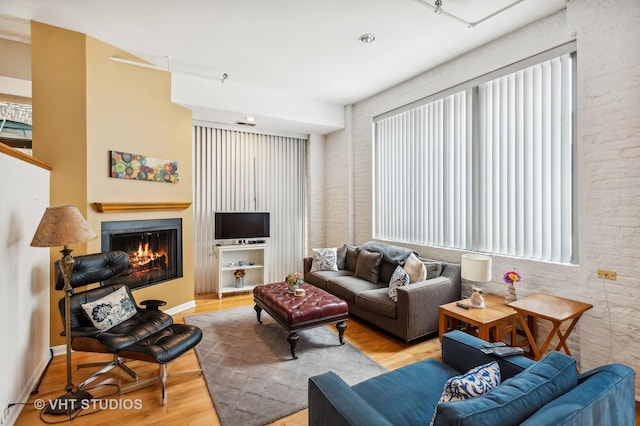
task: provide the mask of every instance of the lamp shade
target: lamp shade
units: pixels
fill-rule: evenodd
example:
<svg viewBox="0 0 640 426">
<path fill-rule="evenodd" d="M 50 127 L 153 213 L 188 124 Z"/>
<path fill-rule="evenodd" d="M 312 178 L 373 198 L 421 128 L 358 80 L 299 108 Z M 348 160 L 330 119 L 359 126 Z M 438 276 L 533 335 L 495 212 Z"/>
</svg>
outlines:
<svg viewBox="0 0 640 426">
<path fill-rule="evenodd" d="M 491 257 L 485 255 L 468 253 L 461 256 L 461 277 L 466 280 L 478 282 L 487 282 L 491 280 L 491 275 L 492 261 Z"/>
<path fill-rule="evenodd" d="M 41 220 L 30 245 L 34 247 L 48 247 L 65 246 L 85 242 L 96 238 L 96 235 L 84 218 L 76 206 L 67 205 L 65 206 L 55 206 L 47 208 Z"/>
</svg>

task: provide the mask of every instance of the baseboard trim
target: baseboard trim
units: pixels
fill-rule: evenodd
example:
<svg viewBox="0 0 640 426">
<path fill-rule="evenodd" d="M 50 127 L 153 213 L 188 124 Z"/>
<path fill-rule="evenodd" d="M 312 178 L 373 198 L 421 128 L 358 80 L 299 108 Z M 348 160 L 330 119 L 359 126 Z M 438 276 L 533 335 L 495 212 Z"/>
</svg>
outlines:
<svg viewBox="0 0 640 426">
<path fill-rule="evenodd" d="M 51 358 L 51 353 L 47 350 L 36 369 L 34 369 L 33 373 L 18 396 L 15 401 L 11 402 L 17 404 L 7 409 L 8 411 L 8 415 L 1 424 L 13 425 L 17 420 L 24 407 L 28 406 L 21 402 L 26 402 L 32 394 L 32 392 L 39 382 L 41 377 L 48 365 Z M 60 389 L 60 394 L 64 394 L 64 389 Z"/>
<path fill-rule="evenodd" d="M 194 299 L 190 301 L 185 303 L 166 310 L 164 312 L 170 315 L 174 315 L 189 309 L 196 307 L 196 303 Z"/>
</svg>

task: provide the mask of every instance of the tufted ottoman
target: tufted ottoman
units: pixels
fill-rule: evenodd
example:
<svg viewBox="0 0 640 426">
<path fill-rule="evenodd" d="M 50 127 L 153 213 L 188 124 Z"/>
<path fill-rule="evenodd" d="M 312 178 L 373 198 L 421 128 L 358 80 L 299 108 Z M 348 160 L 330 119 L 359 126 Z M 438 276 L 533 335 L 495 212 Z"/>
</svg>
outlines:
<svg viewBox="0 0 640 426">
<path fill-rule="evenodd" d="M 258 322 L 262 324 L 261 313 L 263 309 L 290 333 L 287 338 L 290 345 L 292 358 L 297 359 L 296 350 L 296 345 L 299 339 L 297 331 L 333 323 L 335 323 L 338 331 L 340 344 L 344 344 L 344 332 L 347 327 L 345 321 L 348 317 L 348 306 L 345 301 L 317 287 L 306 283 L 301 286 L 306 292 L 304 296 L 298 296 L 288 293 L 288 285 L 283 282 L 256 286 L 253 290 L 254 299 Z"/>
</svg>

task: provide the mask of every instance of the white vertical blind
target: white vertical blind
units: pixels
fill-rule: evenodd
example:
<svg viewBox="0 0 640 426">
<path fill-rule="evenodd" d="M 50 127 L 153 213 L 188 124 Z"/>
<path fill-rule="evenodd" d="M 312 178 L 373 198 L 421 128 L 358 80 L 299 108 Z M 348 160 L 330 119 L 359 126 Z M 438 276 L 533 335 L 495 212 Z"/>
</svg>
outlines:
<svg viewBox="0 0 640 426">
<path fill-rule="evenodd" d="M 374 215 L 375 219 L 374 237 L 405 242 L 418 242 L 443 246 L 460 247 L 467 242 L 469 229 L 466 209 L 469 180 L 466 163 L 470 140 L 470 127 L 467 120 L 467 92 L 463 91 L 376 122 L 374 154 L 375 158 L 374 191 L 376 198 Z"/>
<path fill-rule="evenodd" d="M 488 81 L 482 82 L 471 88 L 403 110 L 395 115 L 385 115 L 375 122 L 374 161 L 374 238 L 473 250 L 570 264 L 573 255 L 572 188 L 573 71 L 572 54 L 568 53 Z"/>
<path fill-rule="evenodd" d="M 491 192 L 485 197 L 477 197 L 473 206 L 486 213 L 484 227 L 489 231 L 486 240 L 478 240 L 473 248 L 482 251 L 567 263 L 571 262 L 572 214 L 571 193 L 572 177 L 571 146 L 572 68 L 570 55 L 566 54 L 492 81 L 479 85 L 479 145 L 490 155 L 484 161 L 485 172 L 478 175 L 480 186 L 486 186 Z"/>
<path fill-rule="evenodd" d="M 193 129 L 194 199 L 195 289 L 197 294 L 215 292 L 215 278 L 217 273 L 215 266 L 214 211 L 270 211 L 271 235 L 269 240 L 268 281 L 281 281 L 288 272 L 301 270 L 304 255 L 305 203 L 306 176 L 305 172 L 306 152 L 306 139 L 252 133 L 195 125 Z"/>
</svg>

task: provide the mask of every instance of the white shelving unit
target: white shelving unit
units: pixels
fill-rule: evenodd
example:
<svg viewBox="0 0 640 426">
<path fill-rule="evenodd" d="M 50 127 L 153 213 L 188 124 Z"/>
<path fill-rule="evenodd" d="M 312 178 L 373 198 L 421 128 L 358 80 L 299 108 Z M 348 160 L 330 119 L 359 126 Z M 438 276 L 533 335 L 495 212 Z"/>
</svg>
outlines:
<svg viewBox="0 0 640 426">
<path fill-rule="evenodd" d="M 219 299 L 223 294 L 242 291 L 251 291 L 256 285 L 266 284 L 267 274 L 267 244 L 229 244 L 216 246 L 217 262 L 217 273 L 216 288 Z M 246 273 L 244 277 L 244 286 L 241 288 L 236 287 L 234 273 L 237 269 L 244 269 Z M 239 264 L 241 261 L 245 263 L 241 267 Z"/>
</svg>

